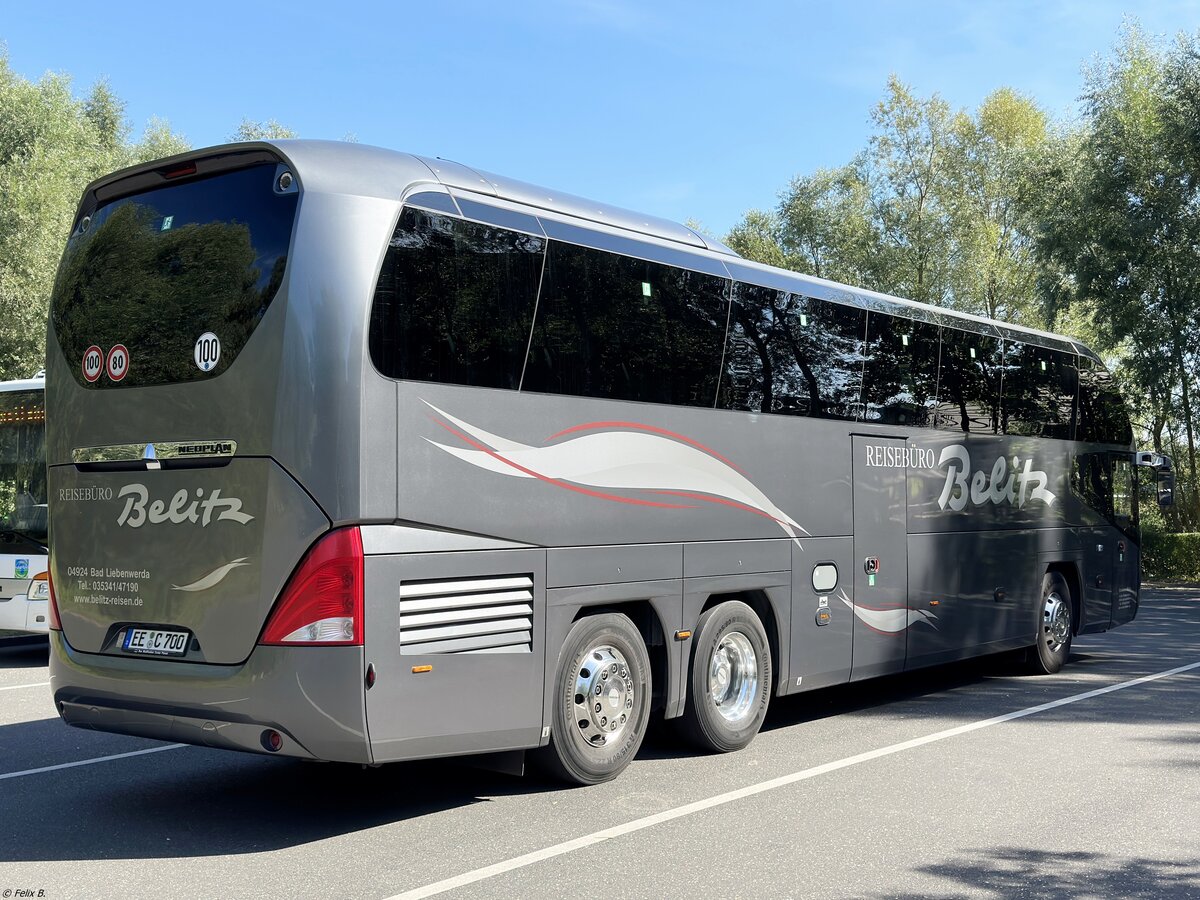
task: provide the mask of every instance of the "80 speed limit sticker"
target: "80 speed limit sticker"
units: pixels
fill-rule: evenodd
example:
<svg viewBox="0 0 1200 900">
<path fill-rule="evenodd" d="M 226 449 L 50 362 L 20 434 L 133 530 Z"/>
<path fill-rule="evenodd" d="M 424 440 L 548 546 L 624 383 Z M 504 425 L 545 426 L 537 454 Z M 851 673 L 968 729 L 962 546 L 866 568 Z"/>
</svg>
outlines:
<svg viewBox="0 0 1200 900">
<path fill-rule="evenodd" d="M 110 349 L 107 356 L 107 375 L 114 382 L 120 382 L 127 373 L 129 365 L 129 356 L 127 348 L 122 344 L 117 344 Z"/>
</svg>

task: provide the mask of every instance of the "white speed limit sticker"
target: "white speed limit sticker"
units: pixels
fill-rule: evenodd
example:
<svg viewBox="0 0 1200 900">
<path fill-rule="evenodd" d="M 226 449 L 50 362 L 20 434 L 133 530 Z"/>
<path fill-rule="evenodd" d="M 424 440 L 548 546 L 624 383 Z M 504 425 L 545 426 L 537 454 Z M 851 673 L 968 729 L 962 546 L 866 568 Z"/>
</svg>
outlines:
<svg viewBox="0 0 1200 900">
<path fill-rule="evenodd" d="M 104 355 L 100 347 L 96 345 L 92 345 L 85 352 L 82 363 L 82 370 L 85 380 L 90 383 L 94 383 L 99 377 L 104 367 Z"/>
<path fill-rule="evenodd" d="M 213 332 L 205 332 L 197 340 L 194 346 L 194 361 L 198 368 L 205 372 L 213 371 L 220 359 L 221 348 L 219 339 Z"/>
<path fill-rule="evenodd" d="M 108 352 L 106 367 L 109 379 L 114 382 L 119 382 L 125 377 L 129 366 L 129 354 L 127 348 L 121 344 L 116 344 Z"/>
</svg>

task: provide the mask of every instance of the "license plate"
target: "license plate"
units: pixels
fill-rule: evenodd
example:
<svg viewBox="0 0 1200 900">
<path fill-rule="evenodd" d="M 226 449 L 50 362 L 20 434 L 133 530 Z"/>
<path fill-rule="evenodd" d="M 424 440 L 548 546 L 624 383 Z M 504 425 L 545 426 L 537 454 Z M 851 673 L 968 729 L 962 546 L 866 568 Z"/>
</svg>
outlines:
<svg viewBox="0 0 1200 900">
<path fill-rule="evenodd" d="M 188 632 L 169 631 L 152 629 L 131 628 L 126 630 L 121 649 L 131 653 L 164 656 L 179 656 L 186 653 L 190 636 Z"/>
</svg>

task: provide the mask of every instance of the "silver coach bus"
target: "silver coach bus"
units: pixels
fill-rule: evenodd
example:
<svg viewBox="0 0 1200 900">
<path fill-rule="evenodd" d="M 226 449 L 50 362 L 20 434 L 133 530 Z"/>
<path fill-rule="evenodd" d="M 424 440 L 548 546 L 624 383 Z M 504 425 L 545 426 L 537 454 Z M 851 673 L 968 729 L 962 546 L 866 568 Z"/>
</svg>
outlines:
<svg viewBox="0 0 1200 900">
<path fill-rule="evenodd" d="M 51 686 L 59 714 L 75 726 L 254 752 L 370 764 L 434 756 L 534 750 L 565 779 L 589 784 L 613 778 L 637 753 L 651 715 L 674 719 L 698 745 L 723 752 L 744 747 L 758 731 L 771 697 L 1022 647 L 1034 667 L 1052 673 L 1066 661 L 1073 634 L 1104 631 L 1136 616 L 1139 591 L 1136 463 L 1127 413 L 1098 357 L 1070 339 L 953 313 L 752 263 L 689 229 L 444 162 L 345 143 L 284 141 L 213 148 L 115 173 L 86 189 L 58 275 L 50 313 L 47 388 L 53 615 Z M 1146 455 L 1167 494 L 1166 458 Z"/>
</svg>

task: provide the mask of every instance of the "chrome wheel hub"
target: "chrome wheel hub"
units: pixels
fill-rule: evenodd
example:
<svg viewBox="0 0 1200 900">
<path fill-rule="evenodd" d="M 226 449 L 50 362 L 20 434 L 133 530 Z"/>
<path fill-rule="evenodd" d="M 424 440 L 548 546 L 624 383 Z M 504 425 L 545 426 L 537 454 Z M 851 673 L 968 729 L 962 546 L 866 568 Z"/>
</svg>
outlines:
<svg viewBox="0 0 1200 900">
<path fill-rule="evenodd" d="M 604 746 L 611 740 L 618 740 L 633 716 L 637 699 L 633 680 L 628 662 L 621 652 L 612 646 L 604 645 L 592 649 L 583 657 L 576 678 L 574 700 L 575 717 L 579 735 L 585 743 L 595 746 Z"/>
<path fill-rule="evenodd" d="M 1056 652 L 1065 644 L 1069 637 L 1070 631 L 1070 609 L 1068 603 L 1055 592 L 1046 597 L 1043 616 L 1044 638 L 1049 649 Z"/>
<path fill-rule="evenodd" d="M 708 681 L 708 691 L 714 705 L 723 718 L 734 724 L 738 724 L 751 716 L 759 691 L 757 657 L 751 642 L 743 633 L 735 631 L 724 635 L 712 654 L 709 662 Z"/>
</svg>

